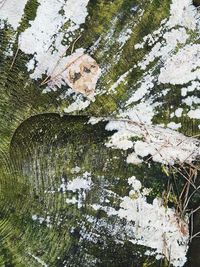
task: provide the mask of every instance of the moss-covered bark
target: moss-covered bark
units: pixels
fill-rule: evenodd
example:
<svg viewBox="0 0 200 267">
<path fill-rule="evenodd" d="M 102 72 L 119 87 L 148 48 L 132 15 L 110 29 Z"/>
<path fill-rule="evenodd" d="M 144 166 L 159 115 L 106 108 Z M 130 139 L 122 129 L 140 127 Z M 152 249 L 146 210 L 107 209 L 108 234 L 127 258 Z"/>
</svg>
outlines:
<svg viewBox="0 0 200 267">
<path fill-rule="evenodd" d="M 108 216 L 106 212 L 92 209 L 91 204 L 106 203 L 107 191 L 111 191 L 121 197 L 127 196 L 131 188 L 127 183 L 127 178 L 134 175 L 142 182 L 143 186 L 153 189 L 147 199 L 150 204 L 155 197 L 161 197 L 166 207 L 174 207 L 180 212 L 177 201 L 186 180 L 178 174 L 157 163 L 144 161 L 141 165 L 137 166 L 125 163 L 129 151 L 114 150 L 106 147 L 105 143 L 112 133 L 105 130 L 106 121 L 94 125 L 88 124 L 88 117 L 93 116 L 116 117 L 125 108 L 126 102 L 137 88 L 137 84 L 144 75 L 144 71 L 139 68 L 133 68 L 151 49 L 146 45 L 138 51 L 133 46 L 142 41 L 143 37 L 159 28 L 161 21 L 169 16 L 170 0 L 138 1 L 122 1 L 90 0 L 88 7 L 89 13 L 80 38 L 75 45 L 75 49 L 82 47 L 94 57 L 104 71 L 96 87 L 100 92 L 85 110 L 72 112 L 74 116 L 60 116 L 68 105 L 74 102 L 74 94 L 65 98 L 61 97 L 68 89 L 67 85 L 45 94 L 41 91 L 46 87 L 40 85 L 43 79 L 31 80 L 26 65 L 31 56 L 23 53 L 18 46 L 19 35 L 26 29 L 35 18 L 39 1 L 29 0 L 25 7 L 25 12 L 16 33 L 8 24 L 0 30 L 0 135 L 0 235 L 1 241 L 0 266 L 38 266 L 38 262 L 31 254 L 41 259 L 50 266 L 64 266 L 139 267 L 170 266 L 166 259 L 158 261 L 152 256 L 145 256 L 146 247 L 132 244 L 127 235 L 125 221 Z M 180 90 L 181 86 L 168 84 L 155 86 L 153 92 L 145 98 L 153 96 L 155 102 L 161 100 L 162 105 L 156 107 L 156 112 L 152 123 L 166 125 L 170 120 L 170 116 L 182 102 Z M 71 192 L 64 192 L 60 189 L 61 179 L 72 181 L 75 175 L 70 171 L 78 165 L 81 169 L 79 175 L 83 175 L 86 171 L 92 173 L 93 189 L 87 193 L 81 192 L 81 197 L 85 197 L 83 206 L 67 204 L 66 198 L 79 200 L 79 194 Z M 181 122 L 182 126 L 179 130 L 189 136 L 199 134 L 198 121 L 184 116 L 187 112 L 187 107 L 182 105 L 183 113 L 181 117 L 175 119 L 176 124 Z M 133 31 L 123 47 L 117 41 L 121 33 L 129 27 Z M 114 92 L 106 93 L 126 71 L 131 71 Z M 162 63 L 155 61 L 148 66 L 147 71 L 155 66 L 153 75 L 158 75 Z M 172 193 L 166 200 L 164 197 L 170 180 L 177 191 Z M 113 207 L 119 209 L 120 199 L 112 195 L 108 197 Z M 192 199 L 191 207 L 197 207 L 199 202 L 199 194 Z M 41 222 L 31 218 L 35 214 L 45 219 Z M 196 32 L 191 32 L 194 43 L 198 43 Z M 5 54 L 11 44 L 14 55 Z M 98 47 L 92 50 L 92 45 L 100 37 Z M 170 91 L 165 96 L 160 93 L 170 87 Z M 69 26 L 68 22 L 62 26 L 63 33 Z M 74 34 L 75 38 L 80 35 L 80 28 Z M 137 11 L 141 9 L 144 11 L 142 15 Z M 64 44 L 68 46 L 68 41 L 63 40 Z M 97 238 L 91 241 L 89 236 Z M 70 55 L 70 48 L 65 54 Z M 15 62 L 12 61 L 17 51 Z M 49 215 L 51 222 L 46 221 Z M 198 91 L 193 94 L 198 96 Z"/>
</svg>

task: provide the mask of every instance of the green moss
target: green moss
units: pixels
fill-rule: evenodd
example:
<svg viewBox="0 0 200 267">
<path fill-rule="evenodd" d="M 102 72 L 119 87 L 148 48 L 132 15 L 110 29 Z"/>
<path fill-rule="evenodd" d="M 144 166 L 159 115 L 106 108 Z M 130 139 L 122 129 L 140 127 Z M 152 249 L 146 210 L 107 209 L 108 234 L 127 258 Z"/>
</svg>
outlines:
<svg viewBox="0 0 200 267">
<path fill-rule="evenodd" d="M 193 4 L 197 7 L 199 7 L 200 5 L 200 0 L 193 0 Z"/>
<path fill-rule="evenodd" d="M 168 170 L 163 171 L 162 166 L 151 161 L 151 165 L 144 163 L 138 166 L 125 163 L 129 151 L 108 149 L 105 144 L 112 132 L 105 132 L 105 122 L 94 126 L 87 124 L 88 117 L 62 117 L 52 114 L 39 115 L 26 120 L 31 115 L 61 111 L 75 100 L 71 97 L 61 100 L 60 95 L 66 91 L 66 86 L 55 92 L 42 94 L 41 81 L 34 81 L 30 79 L 25 64 L 32 58 L 19 51 L 14 66 L 10 69 L 13 57 L 5 57 L 4 53 L 15 33 L 7 26 L 0 34 L 0 89 L 1 93 L 0 108 L 1 137 L 0 144 L 2 155 L 0 159 L 1 181 L 7 181 L 2 183 L 0 204 L 7 203 L 12 203 L 8 210 L 11 217 L 7 218 L 5 211 L 1 210 L 1 217 L 7 220 L 7 229 L 4 225 L 4 220 L 0 221 L 0 228 L 8 238 L 8 242 L 2 245 L 0 257 L 0 264 L 5 262 L 10 266 L 37 266 L 37 262 L 27 254 L 30 247 L 33 254 L 48 262 L 52 266 L 61 266 L 65 259 L 70 265 L 73 261 L 70 255 L 74 257 L 78 266 L 88 265 L 88 261 L 77 262 L 89 255 L 90 262 L 97 259 L 97 266 L 110 267 L 125 266 L 168 266 L 167 261 L 157 262 L 154 257 L 138 257 L 146 251 L 146 247 L 136 246 L 127 241 L 124 245 L 115 243 L 106 229 L 102 229 L 101 235 L 104 243 L 92 244 L 86 241 L 80 244 L 80 231 L 83 221 L 90 231 L 95 230 L 82 214 L 104 220 L 111 226 L 116 222 L 109 218 L 104 211 L 95 211 L 87 204 L 79 210 L 71 204 L 66 207 L 66 198 L 77 197 L 76 193 L 67 193 L 44 194 L 44 188 L 51 190 L 51 185 L 60 186 L 60 176 L 72 181 L 71 168 L 77 165 L 81 167 L 82 173 L 89 170 L 93 174 L 92 179 L 95 185 L 94 191 L 86 196 L 87 203 L 100 202 L 101 196 L 97 193 L 104 185 L 121 197 L 128 195 L 130 188 L 127 183 L 127 178 L 134 175 L 141 181 L 144 187 L 153 188 L 147 201 L 151 202 L 156 197 L 162 197 L 165 205 L 177 206 L 177 195 L 170 193 L 166 199 L 164 193 L 168 182 L 174 174 Z M 134 50 L 134 45 L 142 40 L 145 35 L 159 28 L 160 22 L 169 15 L 170 0 L 137 1 L 127 0 L 108 1 L 104 0 L 90 0 L 89 5 L 89 15 L 83 29 L 83 35 L 76 44 L 75 48 L 84 47 L 89 53 L 92 45 L 100 37 L 99 47 L 91 52 L 104 71 L 98 83 L 98 90 L 107 91 L 125 72 L 129 70 L 147 54 L 151 48 L 147 46 L 139 50 Z M 137 83 L 144 73 L 141 69 L 135 67 L 111 95 L 104 94 L 97 96 L 96 100 L 85 110 L 73 113 L 91 116 L 115 116 L 118 111 L 124 108 L 125 103 L 137 87 Z M 170 115 L 178 106 L 182 105 L 180 91 L 181 87 L 168 85 L 164 86 L 158 85 L 154 89 L 155 100 L 162 100 L 163 96 L 158 95 L 168 86 L 172 89 L 167 95 L 162 106 L 157 108 L 157 114 L 154 118 L 154 123 L 162 123 L 166 125 L 171 120 Z M 25 8 L 25 14 L 18 29 L 18 35 L 25 30 L 35 18 L 38 6 L 38 2 L 34 0 L 29 0 Z M 181 131 L 189 135 L 199 132 L 198 126 L 199 122 L 184 116 L 175 120 L 182 123 Z M 123 30 L 128 28 L 133 29 L 133 33 L 122 49 L 116 41 Z M 31 215 L 36 214 L 46 217 L 50 212 L 54 228 L 49 228 L 46 223 L 33 222 Z M 133 5 L 145 10 L 141 17 L 136 11 L 133 15 L 130 11 Z M 183 182 L 176 173 L 176 185 L 178 190 L 182 190 Z M 114 208 L 119 208 L 119 201 L 111 195 L 110 200 Z M 191 31 L 189 42 L 197 41 L 197 34 Z M 62 32 L 70 26 L 68 21 L 63 25 Z M 147 71 L 159 62 L 154 61 L 148 66 Z M 14 53 L 18 48 L 17 40 L 14 45 Z M 159 65 L 153 75 L 159 75 Z M 22 175 L 24 170 L 21 166 L 26 166 L 26 175 Z M 37 159 L 42 169 L 38 171 Z M 187 114 L 187 107 L 184 105 L 184 114 Z M 183 46 L 178 45 L 176 52 Z M 79 36 L 79 29 L 74 35 Z M 5 170 L 12 170 L 5 175 Z M 198 203 L 197 196 L 194 203 Z M 74 226 L 74 233 L 70 232 Z M 65 39 L 63 44 L 68 43 Z"/>
<path fill-rule="evenodd" d="M 28 0 L 25 7 L 24 11 L 24 15 L 23 16 L 19 27 L 18 28 L 18 34 L 20 34 L 20 33 L 25 31 L 29 26 L 30 28 L 30 21 L 33 21 L 35 19 L 38 6 L 39 6 L 39 4 L 37 0 Z"/>
</svg>

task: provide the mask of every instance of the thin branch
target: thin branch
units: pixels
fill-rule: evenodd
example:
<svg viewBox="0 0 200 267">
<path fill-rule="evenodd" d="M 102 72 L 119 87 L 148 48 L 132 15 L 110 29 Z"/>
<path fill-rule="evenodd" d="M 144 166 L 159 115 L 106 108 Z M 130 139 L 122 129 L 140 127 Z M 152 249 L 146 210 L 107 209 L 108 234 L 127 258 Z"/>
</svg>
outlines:
<svg viewBox="0 0 200 267">
<path fill-rule="evenodd" d="M 191 220 L 191 228 L 190 239 L 190 243 L 192 241 L 191 237 L 193 236 L 194 224 L 193 226 L 194 220 L 193 222 L 194 218 L 193 213 L 190 215 L 192 215 Z"/>
<path fill-rule="evenodd" d="M 19 46 L 18 46 L 15 54 L 11 64 L 10 69 L 11 70 L 16 60 L 19 50 Z"/>
<path fill-rule="evenodd" d="M 192 239 L 196 237 L 200 237 L 200 236 L 197 235 L 200 235 L 200 231 L 198 232 L 192 236 L 191 236 L 190 240 L 192 241 Z"/>
<path fill-rule="evenodd" d="M 179 169 L 174 166 L 171 167 L 174 168 L 180 175 L 181 173 L 181 176 L 185 178 L 193 187 L 195 190 L 196 188 L 196 186 L 183 174 Z"/>
<path fill-rule="evenodd" d="M 75 40 L 72 45 L 71 51 L 71 55 L 73 53 L 75 45 L 79 39 L 80 39 L 82 35 L 79 35 Z"/>
<path fill-rule="evenodd" d="M 200 208 L 200 206 L 195 209 L 196 210 L 191 211 L 190 215 L 194 216 L 192 215 L 197 212 Z"/>
<path fill-rule="evenodd" d="M 0 5 L 0 9 L 3 8 L 3 7 L 7 0 L 4 0 L 0 1 L 1 7 Z"/>
<path fill-rule="evenodd" d="M 185 205 L 185 209 L 183 210 L 185 210 L 189 203 L 189 202 L 194 194 L 200 189 L 200 186 L 196 188 L 191 194 L 188 198 L 187 201 Z M 197 210 L 199 209 L 198 207 Z M 196 212 L 196 211 L 195 210 L 195 212 Z"/>
</svg>

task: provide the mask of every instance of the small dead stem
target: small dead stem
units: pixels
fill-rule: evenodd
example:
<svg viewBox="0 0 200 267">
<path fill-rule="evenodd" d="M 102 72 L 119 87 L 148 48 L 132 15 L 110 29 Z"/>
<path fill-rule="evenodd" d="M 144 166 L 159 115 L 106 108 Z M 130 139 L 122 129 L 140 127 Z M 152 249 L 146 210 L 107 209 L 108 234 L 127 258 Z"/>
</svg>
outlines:
<svg viewBox="0 0 200 267">
<path fill-rule="evenodd" d="M 7 0 L 4 0 L 0 1 L 0 9 L 3 8 L 3 7 Z"/>
<path fill-rule="evenodd" d="M 174 170 L 180 174 L 183 178 L 185 178 L 186 181 L 190 183 L 193 187 L 195 190 L 196 188 L 196 187 L 193 183 L 193 182 L 189 180 L 187 176 L 186 176 L 181 172 L 179 168 L 177 168 L 174 166 L 171 167 L 175 169 Z"/>
<path fill-rule="evenodd" d="M 11 64 L 10 69 L 11 70 L 16 60 L 19 50 L 19 46 L 18 46 L 15 54 Z"/>
<path fill-rule="evenodd" d="M 200 235 L 200 231 L 196 233 L 192 236 L 191 236 L 190 241 L 190 243 L 193 239 L 198 237 L 199 239 Z"/>
<path fill-rule="evenodd" d="M 75 45 L 77 42 L 81 37 L 81 35 L 79 35 L 75 40 L 72 45 L 71 54 L 73 53 Z"/>
</svg>

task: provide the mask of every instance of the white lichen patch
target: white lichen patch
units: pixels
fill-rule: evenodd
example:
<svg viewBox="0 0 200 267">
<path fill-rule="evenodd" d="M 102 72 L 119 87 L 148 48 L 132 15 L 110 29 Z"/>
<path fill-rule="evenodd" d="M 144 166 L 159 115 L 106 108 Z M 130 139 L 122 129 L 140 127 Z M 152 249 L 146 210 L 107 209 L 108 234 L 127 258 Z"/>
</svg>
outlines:
<svg viewBox="0 0 200 267">
<path fill-rule="evenodd" d="M 79 166 L 75 166 L 75 167 L 71 169 L 71 173 L 73 174 L 78 173 L 82 170 L 81 169 Z"/>
<path fill-rule="evenodd" d="M 69 57 L 64 57 L 69 47 L 72 49 L 74 41 L 77 39 L 77 33 L 81 31 L 81 26 L 85 21 L 88 14 L 87 10 L 88 0 L 82 0 L 78 1 L 70 0 L 65 1 L 53 0 L 39 0 L 35 19 L 29 22 L 30 26 L 23 32 L 19 36 L 18 46 L 21 51 L 33 56 L 27 64 L 27 69 L 30 73 L 30 77 L 33 79 L 40 79 L 45 73 L 48 77 L 56 76 L 56 86 L 61 87 L 62 85 L 67 83 L 74 91 L 81 93 L 91 99 L 93 99 L 95 86 L 100 74 L 100 70 L 94 59 L 83 53 L 83 49 L 78 51 L 79 54 L 81 50 L 82 55 L 81 59 L 76 58 L 74 64 L 68 62 L 78 55 L 76 53 Z M 16 30 L 23 15 L 25 5 L 27 1 L 24 0 L 10 3 L 10 1 L 5 1 L 0 10 L 0 13 L 2 21 L 7 19 L 14 29 Z M 70 112 L 74 110 L 85 108 L 90 102 L 85 103 L 80 107 L 79 98 L 76 104 L 67 108 L 67 112 Z M 45 93 L 56 90 L 51 78 L 51 85 L 42 90 Z M 81 75 L 80 79 L 76 79 L 80 73 Z M 63 74 L 61 75 L 55 76 L 59 73 Z M 70 64 L 69 68 L 65 67 Z M 68 45 L 64 45 L 64 41 Z"/>
<path fill-rule="evenodd" d="M 188 247 L 189 237 L 188 220 L 187 215 L 184 219 L 180 219 L 175 210 L 171 208 L 167 208 L 162 204 L 162 200 L 158 198 L 154 199 L 152 204 L 148 203 L 146 198 L 151 190 L 147 188 L 143 188 L 141 182 L 134 176 L 128 178 L 128 183 L 131 188 L 128 196 L 125 196 L 120 199 L 120 207 L 117 211 L 113 207 L 97 204 L 92 204 L 91 207 L 95 210 L 103 210 L 110 216 L 114 216 L 127 221 L 127 239 L 132 243 L 148 247 L 152 249 L 149 253 L 156 256 L 157 259 L 165 257 L 168 259 L 173 266 L 183 266 L 186 261 L 186 255 Z M 120 230 L 120 225 L 115 225 L 112 229 L 112 234 L 116 233 L 119 238 L 115 241 L 123 243 L 124 241 L 117 232 L 123 232 Z M 96 219 L 94 229 L 98 229 L 100 222 L 96 223 Z"/>
<path fill-rule="evenodd" d="M 100 118 L 92 117 L 88 120 L 88 124 L 94 125 L 103 120 L 103 118 L 99 117 Z"/>
<path fill-rule="evenodd" d="M 179 123 L 171 122 L 167 124 L 167 127 L 171 129 L 176 130 L 180 128 L 181 128 L 181 123 Z"/>
<path fill-rule="evenodd" d="M 118 78 L 118 80 L 109 88 L 108 93 L 113 92 L 115 92 L 116 88 L 122 83 L 125 83 L 125 80 L 128 75 L 131 71 L 132 70 L 130 70 L 126 72 Z"/>
<path fill-rule="evenodd" d="M 200 90 L 200 85 L 199 81 L 193 81 L 190 83 L 192 84 L 186 87 L 182 87 L 181 90 L 181 94 L 183 97 L 188 96 L 186 95 L 190 92 L 194 92 L 196 89 L 197 91 Z"/>
<path fill-rule="evenodd" d="M 127 221 L 134 222 L 135 234 L 134 238 L 130 241 L 136 244 L 143 245 L 155 249 L 155 254 L 163 255 L 175 266 L 183 266 L 186 261 L 186 253 L 188 248 L 189 234 L 188 225 L 185 221 L 180 219 L 176 214 L 175 210 L 167 208 L 167 210 L 161 203 L 161 199 L 155 198 L 152 204 L 147 203 L 146 198 L 140 191 L 141 185 L 139 181 L 135 179 L 132 184 L 133 189 L 129 193 L 130 195 L 123 198 L 120 207 L 121 207 L 117 213 L 120 218 L 126 218 Z M 137 192 L 137 198 L 135 198 L 136 194 Z M 184 226 L 184 232 L 182 229 Z"/>
<path fill-rule="evenodd" d="M 87 99 L 88 100 L 83 100 L 82 97 L 78 96 L 75 101 L 70 104 L 67 108 L 64 108 L 64 112 L 66 113 L 70 113 L 76 111 L 82 110 L 88 107 L 89 106 L 91 101 Z"/>
<path fill-rule="evenodd" d="M 0 26 L 3 21 L 7 21 L 8 24 L 11 25 L 14 30 L 17 30 L 18 27 L 23 15 L 25 6 L 27 2 L 27 0 L 13 0 L 11 1 L 7 0 L 4 0 L 0 1 L 0 21 L 1 19 Z"/>
<path fill-rule="evenodd" d="M 65 53 L 68 47 L 63 45 L 63 39 L 68 40 L 68 43 L 70 43 L 77 38 L 74 37 L 74 32 L 79 29 L 82 23 L 84 23 L 87 15 L 87 8 L 88 0 L 79 0 L 81 1 L 68 0 L 67 2 L 63 1 L 55 0 L 39 0 L 39 6 L 37 10 L 36 18 L 30 24 L 31 26 L 22 33 L 19 38 L 19 47 L 24 53 L 28 54 L 32 54 L 35 61 L 35 66 L 31 62 L 27 64 L 28 69 L 31 70 L 30 64 L 36 67 L 32 69 L 31 78 L 36 79 L 41 78 L 43 74 L 51 75 L 54 68 L 57 62 L 60 61 L 60 68 L 64 67 L 66 61 L 64 57 L 62 62 L 62 57 Z M 61 30 L 68 21 L 69 26 L 65 31 Z"/>
<path fill-rule="evenodd" d="M 178 25 L 185 27 L 191 30 L 195 30 L 196 28 L 196 21 L 199 17 L 197 13 L 197 9 L 193 6 L 193 1 L 191 0 L 172 0 L 172 3 L 170 7 L 170 19 L 167 23 L 167 26 L 171 28 L 172 28 Z"/>
<path fill-rule="evenodd" d="M 140 123 L 151 124 L 153 116 L 154 116 L 154 107 L 157 105 L 152 103 L 151 99 L 150 97 L 147 101 L 143 102 L 142 101 L 138 104 L 135 105 L 131 108 L 129 108 L 125 111 L 120 114 L 120 117 L 123 118 L 128 118 L 133 121 L 136 122 Z"/>
<path fill-rule="evenodd" d="M 74 168 L 72 168 L 71 173 L 75 175 L 75 177 L 71 180 L 67 181 L 63 178 L 61 179 L 61 183 L 57 191 L 58 192 L 63 194 L 67 196 L 65 200 L 66 204 L 71 205 L 75 205 L 78 209 L 82 207 L 85 203 L 86 195 L 88 191 L 92 190 L 93 184 L 91 177 L 91 173 L 87 172 L 87 171 L 82 174 L 78 175 L 79 172 L 80 174 L 81 169 L 77 166 Z"/>
<path fill-rule="evenodd" d="M 136 66 L 145 72 L 142 77 L 135 86 L 135 91 L 127 102 L 127 106 L 139 100 L 145 101 L 151 94 L 152 99 L 152 103 L 155 103 L 155 95 L 154 90 L 156 86 L 165 85 L 188 85 L 181 89 L 182 96 L 184 96 L 191 90 L 199 90 L 197 85 L 200 75 L 200 71 L 199 67 L 200 63 L 200 47 L 198 43 L 198 35 L 197 35 L 199 24 L 199 13 L 193 5 L 191 0 L 173 0 L 170 6 L 170 14 L 169 18 L 162 21 L 160 27 L 152 33 L 149 34 L 143 38 L 142 42 L 135 45 L 135 49 L 143 49 L 144 45 L 151 47 L 150 51 Z M 155 62 L 154 66 L 146 71 L 151 62 Z M 156 68 L 159 69 L 159 73 L 155 74 Z M 167 94 L 171 90 L 169 86 Z M 190 106 L 188 101 L 187 105 Z"/>
<path fill-rule="evenodd" d="M 45 217 L 34 214 L 33 216 L 32 214 L 32 220 L 39 223 L 40 224 L 44 224 L 48 227 L 50 228 L 52 227 L 51 220 L 50 216 L 49 215 Z"/>
<path fill-rule="evenodd" d="M 114 147 L 120 149 L 126 150 L 133 147 L 134 143 L 130 140 L 129 139 L 133 136 L 131 132 L 128 130 L 124 129 L 122 133 L 122 131 L 117 132 L 113 134 L 110 141 L 106 143 L 106 146 L 109 147 Z M 108 127 L 106 127 L 107 130 L 111 130 L 112 129 Z M 113 129 L 114 131 L 114 128 Z"/>
<path fill-rule="evenodd" d="M 129 154 L 127 158 L 127 163 L 130 163 L 136 165 L 140 164 L 144 161 L 143 160 L 139 158 L 135 152 L 134 152 L 130 154 Z"/>
<path fill-rule="evenodd" d="M 132 148 L 134 152 L 133 156 L 137 155 L 141 158 L 149 156 L 149 158 L 156 162 L 172 165 L 176 163 L 192 162 L 194 160 L 200 155 L 200 144 L 199 140 L 191 137 L 187 137 L 182 134 L 167 128 L 162 128 L 164 127 L 145 124 L 128 120 L 126 121 L 122 121 L 111 121 L 107 124 L 106 129 L 110 131 L 117 130 L 117 132 L 112 135 L 110 139 L 106 144 L 106 146 L 125 150 Z M 131 153 L 127 160 L 131 163 Z M 139 140 L 133 141 L 133 138 L 141 139 Z"/>
<path fill-rule="evenodd" d="M 187 115 L 191 118 L 194 119 L 200 119 L 200 108 L 194 110 L 190 110 Z"/>
<path fill-rule="evenodd" d="M 191 81 L 200 79 L 200 68 L 199 70 L 200 62 L 200 45 L 194 45 L 187 45 L 183 48 L 179 50 L 179 52 L 171 57 L 168 58 L 164 66 L 161 70 L 158 80 L 161 83 L 182 84 L 186 84 Z"/>
<path fill-rule="evenodd" d="M 177 110 L 176 108 L 175 115 L 175 116 L 179 118 L 179 116 L 180 118 L 183 112 L 183 109 L 182 108 L 178 108 Z"/>
<path fill-rule="evenodd" d="M 122 48 L 129 39 L 130 38 L 132 33 L 132 29 L 130 28 L 128 28 L 126 29 L 120 33 L 119 38 L 117 40 L 120 44 L 120 49 Z"/>
<path fill-rule="evenodd" d="M 57 187 L 55 187 L 50 190 L 45 190 L 44 192 L 45 194 L 58 195 L 62 194 L 65 196 L 65 200 L 66 204 L 71 205 L 75 205 L 78 207 L 76 208 L 81 208 L 85 202 L 87 192 L 91 190 L 92 190 L 94 184 L 93 184 L 91 176 L 92 176 L 91 173 L 86 171 L 82 173 L 82 169 L 77 166 L 71 169 L 71 174 L 73 174 L 73 179 L 66 179 L 62 177 L 59 179 L 61 180 Z M 32 217 L 33 220 L 39 222 L 41 225 L 41 223 L 45 223 L 48 227 L 51 227 L 50 219 L 49 215 L 45 218 L 41 216 L 34 214 Z"/>
<path fill-rule="evenodd" d="M 142 99 L 145 95 L 146 94 L 148 93 L 148 90 L 154 87 L 154 83 L 155 77 L 154 79 L 153 75 L 148 73 L 148 75 L 147 73 L 143 79 L 137 84 L 139 85 L 138 88 L 129 99 L 127 102 L 127 106 L 128 105 L 134 102 L 138 102 L 137 101 Z"/>
<path fill-rule="evenodd" d="M 80 190 L 89 190 L 91 188 L 92 184 L 91 177 L 90 178 L 90 173 L 85 172 L 83 175 L 83 177 L 78 177 L 74 179 L 67 184 L 66 189 L 73 192 Z"/>
</svg>

